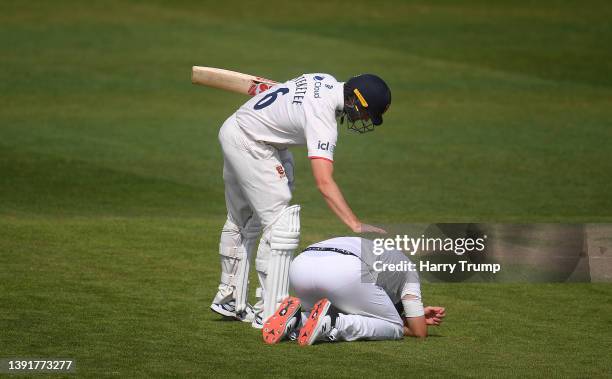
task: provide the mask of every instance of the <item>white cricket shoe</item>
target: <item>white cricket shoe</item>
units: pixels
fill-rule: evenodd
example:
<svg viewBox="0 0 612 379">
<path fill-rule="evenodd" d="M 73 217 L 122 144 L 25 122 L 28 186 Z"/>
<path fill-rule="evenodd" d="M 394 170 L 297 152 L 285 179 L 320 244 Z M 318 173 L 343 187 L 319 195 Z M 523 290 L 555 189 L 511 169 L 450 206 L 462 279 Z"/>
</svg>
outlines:
<svg viewBox="0 0 612 379">
<path fill-rule="evenodd" d="M 218 293 L 210 307 L 212 311 L 226 317 L 230 317 L 243 322 L 247 322 L 251 323 L 255 320 L 255 315 L 253 309 L 251 305 L 247 303 L 246 309 L 238 314 L 236 313 L 235 300 L 230 297 L 222 298 L 221 299 Z"/>
<path fill-rule="evenodd" d="M 256 329 L 262 329 L 263 327 L 263 320 L 261 314 L 262 313 L 254 313 L 253 318 L 253 320 L 251 326 Z"/>
</svg>

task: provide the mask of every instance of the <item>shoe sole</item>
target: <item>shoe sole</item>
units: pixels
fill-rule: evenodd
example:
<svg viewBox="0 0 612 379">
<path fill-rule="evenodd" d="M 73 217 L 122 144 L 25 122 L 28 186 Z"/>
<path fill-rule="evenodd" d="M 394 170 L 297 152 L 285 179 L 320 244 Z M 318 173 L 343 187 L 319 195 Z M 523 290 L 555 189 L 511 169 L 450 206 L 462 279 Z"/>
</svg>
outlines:
<svg viewBox="0 0 612 379">
<path fill-rule="evenodd" d="M 300 299 L 295 297 L 288 297 L 282 301 L 274 314 L 267 319 L 263 326 L 262 331 L 263 340 L 267 344 L 276 344 L 285 337 L 287 322 L 300 310 L 301 304 Z"/>
<path fill-rule="evenodd" d="M 323 298 L 314 305 L 306 322 L 300 331 L 298 339 L 298 345 L 305 346 L 312 345 L 315 341 L 320 332 L 321 327 L 323 320 L 331 305 L 331 303 L 327 298 Z"/>
</svg>

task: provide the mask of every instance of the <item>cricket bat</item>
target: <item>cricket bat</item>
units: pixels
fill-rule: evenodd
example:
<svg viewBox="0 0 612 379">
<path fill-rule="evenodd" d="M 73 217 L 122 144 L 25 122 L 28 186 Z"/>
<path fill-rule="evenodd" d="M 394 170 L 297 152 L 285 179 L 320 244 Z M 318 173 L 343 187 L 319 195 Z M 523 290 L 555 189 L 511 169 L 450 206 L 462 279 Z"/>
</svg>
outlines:
<svg viewBox="0 0 612 379">
<path fill-rule="evenodd" d="M 269 79 L 223 69 L 208 67 L 192 66 L 192 83 L 200 85 L 212 87 L 228 91 L 254 96 L 274 86 L 277 82 Z"/>
</svg>

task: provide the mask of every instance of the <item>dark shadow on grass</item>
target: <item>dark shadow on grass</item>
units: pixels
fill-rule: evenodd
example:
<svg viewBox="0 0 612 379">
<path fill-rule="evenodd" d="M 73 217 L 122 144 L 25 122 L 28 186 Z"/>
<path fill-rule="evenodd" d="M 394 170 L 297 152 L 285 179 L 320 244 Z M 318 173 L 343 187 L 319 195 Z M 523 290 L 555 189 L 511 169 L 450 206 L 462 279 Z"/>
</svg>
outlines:
<svg viewBox="0 0 612 379">
<path fill-rule="evenodd" d="M 422 339 L 409 337 L 404 337 L 403 339 L 395 340 L 368 340 L 346 341 L 338 341 L 333 343 L 364 343 L 372 344 L 377 343 L 394 343 L 392 342 L 399 343 L 404 343 L 407 341 L 424 342 L 428 339 L 433 338 L 447 338 L 443 335 L 439 335 L 435 334 L 436 335 L 428 335 L 427 338 Z M 321 341 L 317 341 L 312 345 L 317 345 L 330 344 L 330 342 Z M 285 342 L 293 342 L 291 341 L 282 341 Z"/>
<path fill-rule="evenodd" d="M 242 322 L 230 316 L 223 316 L 220 318 L 215 319 L 212 321 L 217 322 L 231 322 L 229 321 L 238 322 Z"/>
</svg>

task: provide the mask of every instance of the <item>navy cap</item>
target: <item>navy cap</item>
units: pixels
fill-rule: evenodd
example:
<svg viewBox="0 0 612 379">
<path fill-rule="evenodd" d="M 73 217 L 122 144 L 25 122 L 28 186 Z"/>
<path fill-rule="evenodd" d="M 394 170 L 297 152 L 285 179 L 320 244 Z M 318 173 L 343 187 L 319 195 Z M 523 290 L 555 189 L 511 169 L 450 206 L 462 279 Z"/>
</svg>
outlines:
<svg viewBox="0 0 612 379">
<path fill-rule="evenodd" d="M 383 79 L 373 74 L 363 74 L 354 77 L 348 80 L 345 85 L 350 92 L 357 97 L 359 104 L 366 109 L 374 125 L 379 125 L 383 123 L 382 114 L 389 108 L 391 101 L 391 91 Z"/>
</svg>

